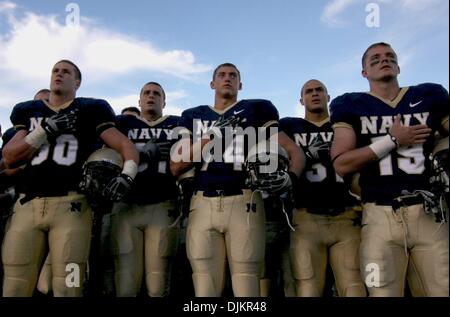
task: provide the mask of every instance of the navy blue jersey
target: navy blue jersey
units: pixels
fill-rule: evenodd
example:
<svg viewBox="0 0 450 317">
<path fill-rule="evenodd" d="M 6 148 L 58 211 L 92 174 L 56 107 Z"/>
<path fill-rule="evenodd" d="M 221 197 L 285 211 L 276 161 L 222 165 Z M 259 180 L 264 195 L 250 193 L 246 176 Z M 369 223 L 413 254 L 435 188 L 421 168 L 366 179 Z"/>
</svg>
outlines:
<svg viewBox="0 0 450 317">
<path fill-rule="evenodd" d="M 32 159 L 25 167 L 21 181 L 21 192 L 34 196 L 43 197 L 64 195 L 68 191 L 76 191 L 82 174 L 82 166 L 88 157 L 98 146 L 98 138 L 103 131 L 114 126 L 114 112 L 108 103 L 103 100 L 87 98 L 75 98 L 72 103 L 59 112 L 77 111 L 77 120 L 75 130 L 71 132 L 67 132 L 41 146 Z M 28 131 L 34 130 L 41 122 L 45 118 L 53 116 L 57 113 L 40 100 L 18 103 L 12 111 L 11 120 L 16 130 L 24 129 Z"/>
<path fill-rule="evenodd" d="M 152 164 L 142 161 L 139 166 L 138 173 L 136 177 L 131 190 L 124 199 L 124 202 L 142 204 L 154 204 L 175 198 L 178 193 L 174 178 L 170 172 L 169 162 L 165 161 L 155 162 Z M 150 139 L 156 139 L 162 141 L 167 141 L 176 142 L 172 137 L 173 129 L 177 127 L 179 119 L 177 116 L 165 116 L 151 122 L 135 116 L 119 115 L 116 120 L 117 128 L 133 142 L 139 151 Z"/>
<path fill-rule="evenodd" d="M 354 206 L 356 202 L 354 198 L 349 194 L 350 185 L 343 180 L 340 176 L 336 174 L 331 161 L 329 151 L 333 137 L 333 130 L 328 119 L 320 123 L 313 123 L 301 118 L 284 118 L 280 120 L 280 130 L 290 137 L 305 153 L 317 153 L 317 159 L 307 158 L 307 163 L 304 171 L 300 178 L 300 182 L 295 195 L 296 208 L 307 208 L 311 210 L 317 209 L 323 212 L 324 210 Z"/>
<path fill-rule="evenodd" d="M 202 134 L 206 132 L 220 117 L 227 118 L 233 115 L 240 120 L 239 127 L 233 136 L 233 142 L 227 142 L 227 138 L 222 139 L 222 148 L 221 157 L 217 160 L 206 160 L 202 157 L 201 163 L 197 162 L 195 166 L 196 170 L 196 190 L 233 190 L 246 188 L 245 183 L 247 175 L 244 169 L 244 162 L 249 149 L 249 139 L 245 133 L 256 128 L 262 128 L 277 127 L 279 117 L 278 112 L 274 105 L 269 101 L 265 100 L 242 100 L 222 111 L 219 111 L 210 106 L 201 106 L 184 111 L 179 125 L 189 130 L 192 134 L 193 140 L 199 140 Z M 259 135 L 257 130 L 254 135 Z M 213 153 L 216 157 L 218 153 Z"/>
<path fill-rule="evenodd" d="M 434 131 L 441 129 L 442 125 L 448 118 L 448 93 L 442 86 L 434 84 L 424 84 L 402 89 L 398 97 L 392 102 L 381 99 L 368 93 L 353 93 L 340 96 L 331 102 L 331 121 L 334 127 L 351 127 L 355 132 L 357 140 L 357 148 L 368 146 L 379 138 L 385 136 L 392 125 L 395 117 L 400 113 L 404 126 L 411 126 L 421 124 L 426 124 Z M 360 182 L 363 202 L 376 202 L 380 204 L 387 204 L 394 198 L 398 197 L 404 190 L 410 192 L 420 189 L 428 189 L 429 185 L 426 167 L 428 163 L 429 156 L 434 144 L 434 132 L 425 144 L 399 148 L 380 160 L 366 165 L 361 171 Z"/>
</svg>

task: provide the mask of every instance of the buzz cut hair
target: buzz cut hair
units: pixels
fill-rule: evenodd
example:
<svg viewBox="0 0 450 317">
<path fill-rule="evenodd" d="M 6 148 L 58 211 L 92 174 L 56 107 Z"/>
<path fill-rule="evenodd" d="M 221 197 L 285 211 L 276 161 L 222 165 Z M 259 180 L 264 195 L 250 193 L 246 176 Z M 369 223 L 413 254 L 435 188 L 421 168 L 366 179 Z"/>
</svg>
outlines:
<svg viewBox="0 0 450 317">
<path fill-rule="evenodd" d="M 45 88 L 40 90 L 35 94 L 33 99 L 35 99 L 39 94 L 44 93 L 51 93 L 50 89 Z"/>
<path fill-rule="evenodd" d="M 164 101 L 166 98 L 166 96 L 164 88 L 159 83 L 151 81 L 152 82 L 148 82 L 142 86 L 140 93 L 140 95 L 141 95 L 143 91 L 145 86 L 150 85 L 155 85 L 161 88 L 163 95 Z"/>
<path fill-rule="evenodd" d="M 318 82 L 325 90 L 328 93 L 327 87 L 319 80 L 315 79 L 311 79 L 304 83 L 304 84 L 301 89 L 301 97 L 303 97 L 305 86 L 311 82 L 314 81 Z"/>
<path fill-rule="evenodd" d="M 213 73 L 213 79 L 215 78 L 218 71 L 221 67 L 231 67 L 235 68 L 238 74 L 239 78 L 240 79 L 241 79 L 241 75 L 239 70 L 236 65 L 232 64 L 233 63 L 225 62 L 227 63 L 223 63 L 216 67 Z"/>
<path fill-rule="evenodd" d="M 121 113 L 122 115 L 126 112 L 131 112 L 136 113 L 139 117 L 141 114 L 140 110 L 136 107 L 132 106 L 129 107 L 125 107 L 127 108 L 122 109 Z"/>
<path fill-rule="evenodd" d="M 72 65 L 75 71 L 75 76 L 77 80 L 82 81 L 82 76 L 81 72 L 79 68 L 76 64 L 71 61 L 66 59 L 61 59 L 63 60 L 58 61 L 55 65 L 59 63 L 66 63 Z"/>
<path fill-rule="evenodd" d="M 365 69 L 365 63 L 367 58 L 368 52 L 372 49 L 376 47 L 381 46 L 392 48 L 393 47 L 389 44 L 384 42 L 377 42 L 379 43 L 375 43 L 369 46 L 364 53 L 362 59 L 362 68 Z"/>
</svg>

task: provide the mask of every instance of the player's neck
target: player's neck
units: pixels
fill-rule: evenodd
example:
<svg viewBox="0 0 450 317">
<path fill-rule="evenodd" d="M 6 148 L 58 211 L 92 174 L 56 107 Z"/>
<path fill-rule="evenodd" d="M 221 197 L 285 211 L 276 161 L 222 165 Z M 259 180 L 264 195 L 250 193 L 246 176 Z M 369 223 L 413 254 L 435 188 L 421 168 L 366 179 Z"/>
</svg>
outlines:
<svg viewBox="0 0 450 317">
<path fill-rule="evenodd" d="M 398 81 L 396 79 L 388 82 L 370 82 L 370 92 L 378 96 L 387 100 L 394 100 L 398 95 L 401 89 L 400 88 Z"/>
<path fill-rule="evenodd" d="M 142 117 L 145 119 L 150 122 L 155 121 L 162 117 L 162 113 L 155 113 L 151 112 L 153 113 L 144 113 L 143 112 Z"/>
<path fill-rule="evenodd" d="M 76 95 L 74 94 L 57 94 L 51 93 L 49 99 L 49 104 L 53 107 L 58 108 L 58 107 L 63 105 L 70 101 L 75 99 Z"/>
<path fill-rule="evenodd" d="M 214 108 L 218 110 L 223 110 L 227 108 L 237 102 L 237 96 L 235 96 L 231 98 L 224 98 L 217 96 L 216 95 L 215 100 Z"/>
<path fill-rule="evenodd" d="M 321 122 L 327 118 L 329 117 L 329 116 L 328 112 L 323 111 L 325 112 L 315 113 L 306 111 L 305 114 L 305 118 L 307 121 L 314 122 Z"/>
</svg>

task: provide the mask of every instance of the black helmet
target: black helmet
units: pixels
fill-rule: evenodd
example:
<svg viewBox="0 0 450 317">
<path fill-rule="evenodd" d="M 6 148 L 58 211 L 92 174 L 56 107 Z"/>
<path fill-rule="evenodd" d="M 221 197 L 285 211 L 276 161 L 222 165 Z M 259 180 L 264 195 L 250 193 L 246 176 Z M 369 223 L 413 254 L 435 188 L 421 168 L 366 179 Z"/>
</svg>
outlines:
<svg viewBox="0 0 450 317">
<path fill-rule="evenodd" d="M 259 190 L 264 191 L 269 194 L 276 194 L 285 187 L 290 178 L 286 176 L 289 169 L 289 158 L 287 152 L 278 143 L 272 142 L 262 142 L 257 144 L 249 151 L 245 165 L 247 173 L 248 173 L 247 184 L 252 190 Z"/>
<path fill-rule="evenodd" d="M 118 152 L 110 148 L 103 148 L 98 150 L 97 150 L 90 155 L 84 164 L 83 167 L 82 181 L 80 183 L 80 188 L 84 194 L 85 193 L 90 204 L 95 206 L 107 201 L 103 194 L 105 188 L 110 182 L 114 178 L 120 175 L 123 167 L 123 158 Z"/>
</svg>

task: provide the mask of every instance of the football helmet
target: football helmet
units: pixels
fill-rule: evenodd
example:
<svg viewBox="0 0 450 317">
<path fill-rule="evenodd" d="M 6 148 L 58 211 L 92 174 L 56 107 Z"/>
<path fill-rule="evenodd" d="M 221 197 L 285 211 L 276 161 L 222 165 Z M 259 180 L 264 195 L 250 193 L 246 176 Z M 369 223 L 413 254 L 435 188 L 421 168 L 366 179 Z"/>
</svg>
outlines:
<svg viewBox="0 0 450 317">
<path fill-rule="evenodd" d="M 291 189 L 292 183 L 288 172 L 289 166 L 289 158 L 287 152 L 278 143 L 272 142 L 260 142 L 253 147 L 249 152 L 245 163 L 245 167 L 248 174 L 247 185 L 253 190 L 259 190 L 265 192 L 270 195 L 279 195 Z"/>
<path fill-rule="evenodd" d="M 438 204 L 442 220 L 448 220 L 449 189 L 449 137 L 447 137 L 442 139 L 436 144 L 430 157 L 431 168 L 430 171 L 430 178 L 431 192 L 437 197 L 439 202 Z"/>
<path fill-rule="evenodd" d="M 106 187 L 112 179 L 120 175 L 123 167 L 123 158 L 118 152 L 110 148 L 104 148 L 97 150 L 90 155 L 83 166 L 82 180 L 80 186 L 81 191 L 86 194 L 88 200 L 91 205 L 98 205 L 107 201 L 106 197 L 104 197 L 104 191 Z"/>
</svg>

